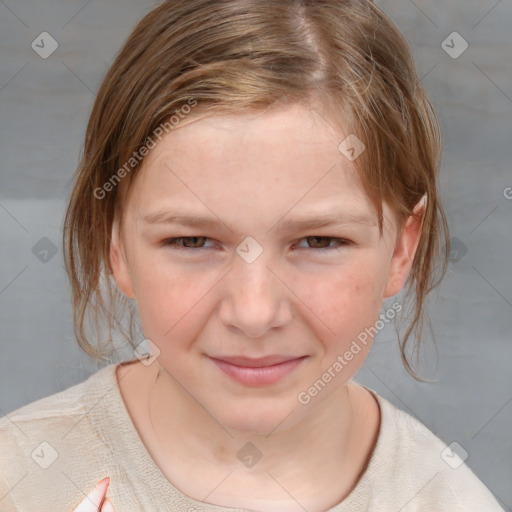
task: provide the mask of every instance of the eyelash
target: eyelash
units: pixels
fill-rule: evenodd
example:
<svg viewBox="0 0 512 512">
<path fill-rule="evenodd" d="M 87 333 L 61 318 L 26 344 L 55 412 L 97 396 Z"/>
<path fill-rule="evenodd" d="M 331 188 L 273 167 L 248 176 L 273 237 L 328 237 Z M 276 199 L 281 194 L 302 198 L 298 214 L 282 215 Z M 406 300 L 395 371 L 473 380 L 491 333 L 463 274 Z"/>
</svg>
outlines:
<svg viewBox="0 0 512 512">
<path fill-rule="evenodd" d="M 328 239 L 333 241 L 337 241 L 340 245 L 337 247 L 331 247 L 321 248 L 307 247 L 308 249 L 312 249 L 318 251 L 339 251 L 347 246 L 352 245 L 352 242 L 348 240 L 340 238 L 325 236 L 318 236 L 310 235 L 299 240 L 305 240 L 309 238 L 313 238 Z M 165 246 L 175 246 L 176 249 L 182 251 L 195 251 L 208 248 L 203 247 L 189 248 L 176 243 L 177 240 L 189 240 L 195 238 L 204 238 L 205 240 L 209 240 L 209 237 L 197 236 L 191 236 L 187 237 L 180 237 L 172 238 L 168 239 L 163 242 Z"/>
</svg>

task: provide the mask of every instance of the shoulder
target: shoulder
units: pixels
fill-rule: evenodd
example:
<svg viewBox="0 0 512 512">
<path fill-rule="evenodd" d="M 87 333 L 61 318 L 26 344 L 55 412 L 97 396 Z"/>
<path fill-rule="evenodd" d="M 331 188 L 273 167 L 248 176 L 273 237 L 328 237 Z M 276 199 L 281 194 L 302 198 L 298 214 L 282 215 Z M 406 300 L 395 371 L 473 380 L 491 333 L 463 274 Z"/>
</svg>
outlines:
<svg viewBox="0 0 512 512">
<path fill-rule="evenodd" d="M 373 475 L 382 495 L 387 495 L 406 512 L 424 510 L 427 505 L 430 509 L 439 511 L 444 510 L 467 512 L 484 510 L 497 512 L 503 510 L 487 488 L 464 462 L 467 456 L 456 443 L 445 443 L 422 423 L 412 416 L 370 390 L 377 397 L 382 413 L 380 434 L 375 453 L 378 457 L 375 467 L 385 468 L 385 478 L 379 470 Z"/>
<path fill-rule="evenodd" d="M 84 381 L 59 392 L 33 402 L 4 415 L 0 420 L 0 494 L 3 498 L 2 505 L 6 507 L 17 499 L 25 499 L 27 490 L 33 486 L 45 497 L 46 503 L 55 492 L 54 486 L 57 474 L 61 476 L 71 467 L 79 467 L 78 448 L 88 444 L 91 449 L 102 442 L 90 421 L 90 412 L 96 402 L 105 394 L 115 378 L 115 365 L 110 365 L 96 372 Z M 13 506 L 5 510 L 18 510 Z"/>
<path fill-rule="evenodd" d="M 83 381 L 64 390 L 32 402 L 9 413 L 0 418 L 0 434 L 5 435 L 24 436 L 32 430 L 41 428 L 48 424 L 52 424 L 53 429 L 56 422 L 60 424 L 64 423 L 69 419 L 73 420 L 86 412 L 90 402 L 93 397 L 89 392 L 96 393 L 112 381 L 115 365 L 111 365 L 98 371 Z"/>
</svg>

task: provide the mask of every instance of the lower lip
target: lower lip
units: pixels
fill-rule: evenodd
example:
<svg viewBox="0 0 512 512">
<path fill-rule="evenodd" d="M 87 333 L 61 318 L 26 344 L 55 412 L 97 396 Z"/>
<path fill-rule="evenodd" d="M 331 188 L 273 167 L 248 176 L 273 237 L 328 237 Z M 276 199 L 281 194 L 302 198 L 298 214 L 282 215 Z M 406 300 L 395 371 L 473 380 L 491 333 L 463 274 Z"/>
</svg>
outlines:
<svg viewBox="0 0 512 512">
<path fill-rule="evenodd" d="M 303 357 L 271 366 L 261 367 L 243 367 L 231 364 L 221 360 L 211 358 L 223 372 L 235 380 L 245 385 L 252 386 L 262 386 L 274 384 L 292 372 L 306 357 Z"/>
</svg>

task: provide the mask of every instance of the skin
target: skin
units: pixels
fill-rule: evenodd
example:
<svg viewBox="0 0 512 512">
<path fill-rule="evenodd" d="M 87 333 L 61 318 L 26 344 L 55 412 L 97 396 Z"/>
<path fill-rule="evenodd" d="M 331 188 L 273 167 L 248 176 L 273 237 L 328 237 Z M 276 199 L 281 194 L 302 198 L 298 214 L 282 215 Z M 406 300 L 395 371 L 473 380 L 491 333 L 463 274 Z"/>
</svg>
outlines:
<svg viewBox="0 0 512 512">
<path fill-rule="evenodd" d="M 113 506 L 110 500 L 106 495 L 110 481 L 108 477 L 101 480 L 97 485 L 80 503 L 74 510 L 73 512 L 114 512 Z"/>
<path fill-rule="evenodd" d="M 138 362 L 118 366 L 117 375 L 125 404 L 148 451 L 170 482 L 190 497 L 222 506 L 285 511 L 306 510 L 319 512 L 337 504 L 349 494 L 364 471 L 377 441 L 380 417 L 377 402 L 367 390 L 350 380 L 363 363 L 371 347 L 371 340 L 306 406 L 298 402 L 299 393 L 309 389 L 351 344 L 360 332 L 378 321 L 384 298 L 395 296 L 406 283 L 419 240 L 422 220 L 411 217 L 400 231 L 388 205 L 384 203 L 384 236 L 379 235 L 376 211 L 364 191 L 354 166 L 337 148 L 349 134 L 317 108 L 297 104 L 261 113 L 188 119 L 163 138 L 147 156 L 127 196 L 122 219 L 116 218 L 112 232 L 111 265 L 119 289 L 136 301 L 143 332 L 160 354 L 148 367 Z M 275 384 L 261 387 L 242 385 L 224 374 L 208 356 L 233 356 L 260 357 L 271 354 L 306 357 L 294 371 Z M 367 224 L 347 222 L 336 226 L 297 230 L 284 229 L 285 220 L 311 218 L 333 209 L 333 205 L 349 214 L 365 214 L 370 220 Z M 201 228 L 145 223 L 144 216 L 171 208 L 217 219 L 218 227 Z M 247 263 L 235 250 L 249 236 L 253 237 L 264 251 L 253 263 Z M 239 461 L 237 452 L 250 440 L 263 455 L 250 469 Z M 208 237 L 177 242 L 193 248 L 186 250 L 163 242 L 176 237 Z M 338 247 L 337 238 L 351 241 L 338 250 L 321 247 Z"/>
</svg>

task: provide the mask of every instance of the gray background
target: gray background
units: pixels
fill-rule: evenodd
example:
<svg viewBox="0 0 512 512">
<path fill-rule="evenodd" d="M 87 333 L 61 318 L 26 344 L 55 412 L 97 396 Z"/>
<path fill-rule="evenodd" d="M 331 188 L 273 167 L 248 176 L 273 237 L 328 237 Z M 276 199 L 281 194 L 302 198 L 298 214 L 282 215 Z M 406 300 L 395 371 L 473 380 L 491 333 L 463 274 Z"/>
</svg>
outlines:
<svg viewBox="0 0 512 512">
<path fill-rule="evenodd" d="M 381 332 L 356 379 L 420 420 L 448 444 L 455 440 L 470 454 L 466 462 L 507 510 L 512 510 L 512 443 L 510 434 L 512 422 L 512 380 L 511 363 L 512 274 L 510 270 L 512 209 L 511 139 L 512 99 L 512 2 L 508 0 L 382 0 L 377 2 L 398 26 L 412 47 L 424 84 L 433 99 L 442 123 L 445 143 L 441 188 L 455 250 L 446 279 L 433 298 L 430 309 L 439 351 L 437 365 L 434 352 L 427 349 L 423 375 L 436 380 L 434 384 L 417 383 L 403 368 L 392 328 Z M 152 1 L 0 0 L 0 224 L 1 234 L 0 255 L 0 415 L 82 381 L 100 367 L 79 350 L 73 334 L 69 289 L 61 255 L 61 230 L 65 204 L 70 188 L 69 179 L 78 162 L 86 126 L 95 93 L 107 68 L 133 27 L 157 2 Z M 60 46 L 47 60 L 40 57 L 30 45 L 44 30 L 50 33 Z M 468 42 L 469 48 L 457 58 L 450 57 L 441 44 L 455 30 Z M 38 243 L 51 247 L 46 236 L 58 251 L 45 262 L 36 257 Z M 128 352 L 122 352 L 112 361 L 134 356 Z"/>
</svg>

